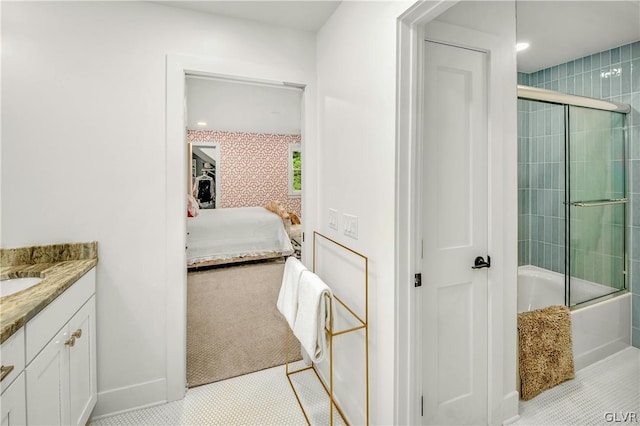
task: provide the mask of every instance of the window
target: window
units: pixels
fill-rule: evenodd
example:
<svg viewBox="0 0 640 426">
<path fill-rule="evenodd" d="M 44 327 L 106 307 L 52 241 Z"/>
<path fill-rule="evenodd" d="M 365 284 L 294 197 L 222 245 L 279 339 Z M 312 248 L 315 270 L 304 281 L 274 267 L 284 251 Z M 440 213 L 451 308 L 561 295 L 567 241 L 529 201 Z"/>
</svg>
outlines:
<svg viewBox="0 0 640 426">
<path fill-rule="evenodd" d="M 301 144 L 289 144 L 289 156 L 288 160 L 289 170 L 289 197 L 301 197 L 302 185 Z"/>
</svg>

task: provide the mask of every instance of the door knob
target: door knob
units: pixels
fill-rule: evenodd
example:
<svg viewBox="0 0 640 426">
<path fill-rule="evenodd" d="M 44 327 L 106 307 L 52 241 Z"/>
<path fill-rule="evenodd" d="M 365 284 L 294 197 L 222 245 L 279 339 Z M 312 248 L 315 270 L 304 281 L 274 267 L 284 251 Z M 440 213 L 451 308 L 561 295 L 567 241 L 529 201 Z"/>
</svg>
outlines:
<svg viewBox="0 0 640 426">
<path fill-rule="evenodd" d="M 484 257 L 480 256 L 477 256 L 474 261 L 474 266 L 472 266 L 472 269 L 490 268 L 491 264 L 491 261 L 490 256 L 487 256 L 487 261 L 484 260 Z"/>
</svg>

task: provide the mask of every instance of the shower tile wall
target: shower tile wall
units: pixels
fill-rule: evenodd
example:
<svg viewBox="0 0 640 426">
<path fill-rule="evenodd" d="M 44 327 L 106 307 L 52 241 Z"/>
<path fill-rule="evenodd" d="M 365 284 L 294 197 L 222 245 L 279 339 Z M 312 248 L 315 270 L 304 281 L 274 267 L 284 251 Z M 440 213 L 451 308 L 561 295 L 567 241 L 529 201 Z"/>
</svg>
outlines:
<svg viewBox="0 0 640 426">
<path fill-rule="evenodd" d="M 628 244 L 632 297 L 632 339 L 634 346 L 640 347 L 640 41 L 601 52 L 529 74 L 518 74 L 518 82 L 522 84 L 573 94 L 615 101 L 630 104 L 632 109 L 628 119 L 628 179 L 627 195 L 630 200 L 627 236 L 631 238 Z M 555 225 L 553 193 L 556 189 L 551 187 L 533 188 L 534 182 L 528 183 L 524 176 L 531 178 L 532 170 L 540 170 L 540 148 L 534 146 L 542 139 L 553 153 L 555 126 L 552 118 L 548 135 L 546 119 L 551 114 L 529 105 L 519 100 L 518 109 L 520 125 L 518 141 L 520 222 L 519 237 L 519 264 L 531 264 L 562 272 L 564 265 L 553 265 L 554 250 L 560 250 L 557 258 L 563 258 L 563 242 L 557 244 L 547 238 Z M 545 155 L 544 160 L 545 177 L 547 170 L 551 170 L 551 183 L 555 182 L 552 164 Z M 539 206 L 533 207 L 533 198 L 537 202 L 551 201 L 551 213 L 545 203 L 540 216 Z M 543 134 L 530 132 L 533 122 L 537 131 L 541 114 L 543 121 Z M 565 235 L 563 231 L 557 235 Z"/>
</svg>

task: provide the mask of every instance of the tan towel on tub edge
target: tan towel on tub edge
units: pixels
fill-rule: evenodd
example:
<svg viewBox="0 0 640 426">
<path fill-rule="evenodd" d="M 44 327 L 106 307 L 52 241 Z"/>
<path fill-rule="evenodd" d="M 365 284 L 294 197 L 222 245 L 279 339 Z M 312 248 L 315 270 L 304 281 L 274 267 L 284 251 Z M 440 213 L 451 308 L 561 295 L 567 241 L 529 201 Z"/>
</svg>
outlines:
<svg viewBox="0 0 640 426">
<path fill-rule="evenodd" d="M 520 397 L 524 400 L 529 400 L 545 390 L 574 377 L 574 359 L 573 361 L 570 310 L 565 306 L 553 306 L 546 308 L 518 314 L 519 360 L 519 373 L 521 381 L 521 388 Z"/>
</svg>

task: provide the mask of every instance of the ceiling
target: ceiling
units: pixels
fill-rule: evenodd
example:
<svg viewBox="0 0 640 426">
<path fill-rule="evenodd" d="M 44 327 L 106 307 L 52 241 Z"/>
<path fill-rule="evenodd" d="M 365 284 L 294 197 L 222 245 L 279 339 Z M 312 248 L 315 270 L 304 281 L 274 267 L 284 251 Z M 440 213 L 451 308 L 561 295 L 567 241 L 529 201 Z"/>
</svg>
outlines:
<svg viewBox="0 0 640 426">
<path fill-rule="evenodd" d="M 518 70 L 527 73 L 535 71 L 635 41 L 640 40 L 640 0 L 561 1 L 555 0 L 537 1 L 517 0 L 517 29 L 518 41 L 529 41 L 530 48 L 518 54 Z M 312 32 L 317 32 L 340 4 L 340 1 L 303 1 L 299 0 L 281 1 L 226 1 L 205 0 L 201 1 L 160 1 L 156 3 L 180 8 L 244 19 L 295 29 Z"/>
<path fill-rule="evenodd" d="M 518 53 L 518 70 L 528 73 L 640 40 L 640 0 L 614 1 L 526 1 L 518 0 L 517 5 L 517 37 L 519 42 L 527 41 L 531 44 L 528 49 Z"/>
<path fill-rule="evenodd" d="M 314 33 L 318 31 L 342 1 L 292 1 L 272 1 L 268 0 L 256 1 L 206 1 L 180 1 L 159 1 L 155 3 L 207 13 L 255 21 Z"/>
</svg>

